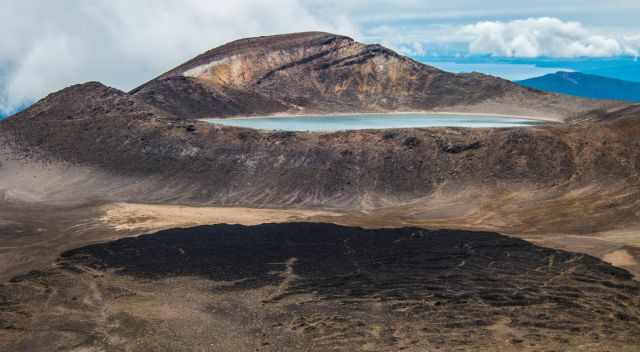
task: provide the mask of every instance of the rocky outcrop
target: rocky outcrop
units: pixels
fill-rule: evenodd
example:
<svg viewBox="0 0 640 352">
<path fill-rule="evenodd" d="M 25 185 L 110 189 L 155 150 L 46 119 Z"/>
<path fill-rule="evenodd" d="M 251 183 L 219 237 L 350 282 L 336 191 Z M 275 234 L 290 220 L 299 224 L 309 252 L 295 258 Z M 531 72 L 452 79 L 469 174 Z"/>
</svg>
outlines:
<svg viewBox="0 0 640 352">
<path fill-rule="evenodd" d="M 481 148 L 481 143 L 479 142 L 472 142 L 474 143 L 466 144 L 447 144 L 442 146 L 442 150 L 447 153 L 458 154 L 466 151 L 473 150 Z"/>
</svg>

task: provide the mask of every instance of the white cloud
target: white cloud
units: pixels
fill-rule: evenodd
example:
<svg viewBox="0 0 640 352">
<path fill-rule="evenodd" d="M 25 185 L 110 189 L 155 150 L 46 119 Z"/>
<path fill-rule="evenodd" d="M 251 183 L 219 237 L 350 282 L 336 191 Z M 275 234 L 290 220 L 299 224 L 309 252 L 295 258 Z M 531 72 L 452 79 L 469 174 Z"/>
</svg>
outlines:
<svg viewBox="0 0 640 352">
<path fill-rule="evenodd" d="M 614 28 L 590 27 L 578 22 L 548 17 L 540 17 L 507 21 L 484 21 L 466 25 L 447 23 L 420 23 L 373 26 L 363 32 L 363 38 L 368 41 L 379 42 L 409 56 L 422 56 L 426 53 L 436 57 L 439 52 L 451 55 L 456 53 L 489 54 L 496 56 L 517 57 L 538 57 L 543 56 L 561 58 L 588 57 L 607 57 L 623 55 L 637 56 L 640 51 L 640 34 L 624 34 L 625 30 Z M 420 46 L 424 50 L 414 50 Z M 631 31 L 640 32 L 633 27 Z"/>
<path fill-rule="evenodd" d="M 416 41 L 405 45 L 404 45 L 400 48 L 400 52 L 404 54 L 404 55 L 415 56 L 423 56 L 427 54 L 427 52 L 424 46 L 421 42 Z"/>
<path fill-rule="evenodd" d="M 577 22 L 565 22 L 557 18 L 543 17 L 506 22 L 492 21 L 481 22 L 471 25 L 463 26 L 458 32 L 461 38 L 469 42 L 469 52 L 474 53 L 482 53 L 510 57 L 536 57 L 543 56 L 569 58 L 574 57 L 605 57 L 628 54 L 631 48 L 619 39 L 601 34 L 594 33 Z"/>
<path fill-rule="evenodd" d="M 537 0 L 533 1 L 491 0 L 480 1 L 476 0 L 326 0 L 306 0 L 305 2 L 313 4 L 314 11 L 321 12 L 327 15 L 338 13 L 346 13 L 358 23 L 372 23 L 376 26 L 382 22 L 396 22 L 400 20 L 442 21 L 447 20 L 470 22 L 479 18 L 506 18 L 540 17 L 550 14 L 561 17 L 566 16 L 577 17 L 594 20 L 593 22 L 601 21 L 603 16 L 611 18 L 611 22 L 616 25 L 627 23 L 637 27 L 637 12 L 640 8 L 640 2 L 636 0 L 613 0 L 609 1 L 595 0 Z"/>
<path fill-rule="evenodd" d="M 229 41 L 249 36 L 312 30 L 323 30 L 357 36 L 357 30 L 347 17 L 339 14 L 329 17 L 314 13 L 303 0 L 245 0 L 223 1 L 193 0 L 120 0 L 98 1 L 70 0 L 58 1 L 22 0 L 0 0 L 0 30 L 5 37 L 0 43 L 0 66 L 4 72 L 0 78 L 0 111 L 8 111 L 24 102 L 38 99 L 50 92 L 78 82 L 98 80 L 121 89 L 128 90 L 202 52 Z"/>
<path fill-rule="evenodd" d="M 624 41 L 626 50 L 628 54 L 635 56 L 637 61 L 638 56 L 640 56 L 640 34 L 636 34 L 638 35 L 628 35 L 624 36 Z"/>
<path fill-rule="evenodd" d="M 423 33 L 412 33 L 400 27 L 396 27 L 385 25 L 380 25 L 382 26 L 375 27 L 366 32 L 361 40 L 370 43 L 379 43 L 404 55 L 413 56 L 423 56 L 427 54 L 427 50 L 424 44 L 424 38 Z"/>
</svg>

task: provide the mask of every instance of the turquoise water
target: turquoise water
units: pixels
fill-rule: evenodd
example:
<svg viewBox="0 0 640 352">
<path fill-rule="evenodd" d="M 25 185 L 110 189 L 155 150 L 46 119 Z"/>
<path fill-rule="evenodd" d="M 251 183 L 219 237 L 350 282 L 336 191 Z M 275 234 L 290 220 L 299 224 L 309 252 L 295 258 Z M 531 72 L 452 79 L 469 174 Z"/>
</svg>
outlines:
<svg viewBox="0 0 640 352">
<path fill-rule="evenodd" d="M 314 115 L 283 117 L 270 117 L 234 118 L 221 119 L 213 118 L 204 120 L 211 123 L 264 130 L 299 131 L 329 131 L 375 129 L 402 128 L 437 127 L 497 128 L 514 127 L 523 127 L 544 124 L 540 121 L 496 116 L 472 116 L 441 114 L 355 114 L 351 115 Z"/>
</svg>

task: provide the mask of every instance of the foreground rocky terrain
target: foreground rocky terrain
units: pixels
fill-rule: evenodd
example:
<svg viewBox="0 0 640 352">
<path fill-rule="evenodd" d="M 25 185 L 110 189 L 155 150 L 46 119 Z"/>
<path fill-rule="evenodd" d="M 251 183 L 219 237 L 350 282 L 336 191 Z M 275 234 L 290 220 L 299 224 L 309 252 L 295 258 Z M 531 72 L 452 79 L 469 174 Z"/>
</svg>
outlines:
<svg viewBox="0 0 640 352">
<path fill-rule="evenodd" d="M 420 229 L 373 230 L 304 223 L 252 226 L 222 225 L 170 231 L 76 249 L 63 254 L 53 269 L 22 274 L 0 287 L 0 321 L 3 331 L 0 347 L 13 351 L 58 350 L 153 351 L 300 351 L 399 351 L 449 350 L 468 351 L 551 351 L 577 349 L 588 351 L 631 351 L 639 347 L 640 286 L 628 273 L 588 256 L 537 247 L 523 241 L 495 234 L 458 231 L 428 231 Z"/>
<path fill-rule="evenodd" d="M 379 47 L 360 44 L 348 38 L 321 32 L 242 40 L 212 50 L 127 94 L 93 81 L 55 92 L 21 113 L 0 122 L 0 264 L 0 349 L 31 351 L 66 350 L 402 350 L 538 350 L 632 351 L 638 348 L 638 285 L 631 274 L 640 274 L 638 231 L 640 223 L 640 106 L 582 100 L 525 89 L 490 76 L 447 74 Z M 370 130 L 327 133 L 270 132 L 213 125 L 192 118 L 298 112 L 393 111 L 399 110 L 446 110 L 527 114 L 559 121 L 534 127 L 495 129 L 446 128 Z M 252 225 L 195 227 L 214 223 Z"/>
</svg>

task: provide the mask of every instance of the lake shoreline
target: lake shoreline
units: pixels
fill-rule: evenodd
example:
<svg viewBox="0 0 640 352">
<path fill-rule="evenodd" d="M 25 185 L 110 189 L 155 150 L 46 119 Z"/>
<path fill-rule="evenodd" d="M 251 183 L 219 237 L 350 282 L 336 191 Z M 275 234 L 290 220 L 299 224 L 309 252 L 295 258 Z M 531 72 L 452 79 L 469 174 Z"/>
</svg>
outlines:
<svg viewBox="0 0 640 352">
<path fill-rule="evenodd" d="M 388 115 L 391 117 L 401 115 L 442 115 L 442 117 L 449 116 L 465 116 L 506 118 L 528 120 L 549 122 L 558 123 L 563 123 L 560 119 L 551 117 L 532 116 L 522 115 L 516 115 L 492 113 L 478 113 L 466 112 L 444 111 L 395 111 L 393 112 L 365 112 L 335 113 L 324 114 L 320 113 L 297 114 L 289 113 L 282 113 L 266 115 L 229 117 L 209 117 L 198 119 L 202 121 L 215 120 L 247 120 L 269 118 L 288 118 L 311 117 L 341 117 L 358 115 L 371 116 L 381 116 Z"/>
<path fill-rule="evenodd" d="M 356 130 L 409 129 L 418 128 L 499 128 L 530 127 L 549 123 L 549 121 L 504 115 L 486 114 L 477 115 L 446 113 L 425 113 L 421 112 L 405 113 L 396 112 L 391 114 L 370 113 L 362 114 L 301 115 L 282 114 L 278 115 L 247 117 L 201 119 L 207 123 L 261 130 L 279 131 L 326 132 Z"/>
</svg>

